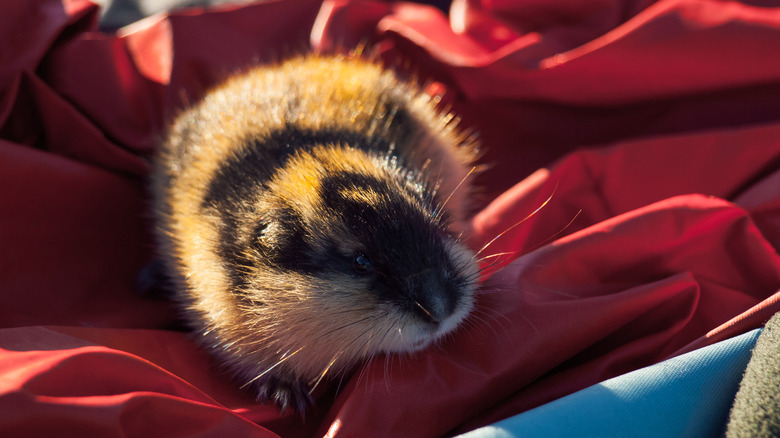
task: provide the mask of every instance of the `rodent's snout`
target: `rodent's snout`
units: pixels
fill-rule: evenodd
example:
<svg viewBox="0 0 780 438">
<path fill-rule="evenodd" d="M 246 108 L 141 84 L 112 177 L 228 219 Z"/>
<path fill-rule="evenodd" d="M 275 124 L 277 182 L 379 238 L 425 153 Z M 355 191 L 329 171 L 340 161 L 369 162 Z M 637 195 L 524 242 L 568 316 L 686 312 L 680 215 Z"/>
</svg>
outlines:
<svg viewBox="0 0 780 438">
<path fill-rule="evenodd" d="M 397 330 L 397 336 L 386 340 L 388 341 L 383 350 L 391 352 L 405 352 L 409 353 L 421 350 L 434 343 L 455 329 L 465 318 L 471 310 L 473 301 L 473 289 L 447 290 L 437 286 L 436 290 L 426 290 L 417 296 L 412 298 L 411 303 L 403 313 L 404 317 L 400 321 Z"/>
<path fill-rule="evenodd" d="M 457 296 L 461 293 L 450 286 L 446 285 L 439 281 L 429 281 L 417 287 L 418 291 L 413 298 L 413 310 L 421 320 L 431 324 L 438 325 L 453 314 L 456 308 Z"/>
<path fill-rule="evenodd" d="M 472 253 L 459 243 L 452 241 L 445 241 L 445 257 L 439 261 L 442 267 L 426 269 L 411 276 L 414 280 L 407 282 L 405 316 L 399 332 L 401 345 L 394 345 L 391 351 L 416 351 L 424 348 L 451 332 L 464 320 L 472 309 L 476 285 L 477 270 Z"/>
</svg>

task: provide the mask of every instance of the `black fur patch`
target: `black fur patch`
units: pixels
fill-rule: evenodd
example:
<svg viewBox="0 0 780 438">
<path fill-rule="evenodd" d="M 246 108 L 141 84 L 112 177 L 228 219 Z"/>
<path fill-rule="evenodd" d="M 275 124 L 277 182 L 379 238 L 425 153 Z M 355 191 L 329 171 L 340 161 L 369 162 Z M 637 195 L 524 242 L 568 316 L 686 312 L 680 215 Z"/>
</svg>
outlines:
<svg viewBox="0 0 780 438">
<path fill-rule="evenodd" d="M 242 204 L 256 196 L 258 188 L 271 178 L 278 169 L 283 167 L 288 159 L 298 150 L 310 150 L 318 145 L 337 144 L 354 147 L 366 151 L 374 150 L 379 151 L 389 150 L 390 144 L 386 139 L 366 136 L 361 134 L 335 130 L 311 131 L 289 126 L 287 128 L 273 133 L 265 138 L 252 140 L 243 148 L 220 167 L 210 182 L 201 206 L 206 210 L 213 209 L 220 213 L 222 224 L 220 231 L 220 255 L 227 264 L 237 266 L 227 266 L 234 286 L 239 289 L 248 282 L 245 271 L 236 267 L 248 262 L 241 254 L 242 250 L 237 228 L 242 211 Z M 281 221 L 292 226 L 284 235 L 285 245 L 274 250 L 266 248 L 264 252 L 269 258 L 269 262 L 281 268 L 296 271 L 312 271 L 315 267 L 303 260 L 301 251 L 307 250 L 302 225 L 298 224 L 291 217 Z M 262 223 L 255 226 L 262 227 Z"/>
<path fill-rule="evenodd" d="M 222 216 L 222 223 L 219 230 L 220 238 L 220 243 L 219 248 L 220 256 L 234 291 L 238 293 L 244 290 L 249 283 L 249 279 L 247 271 L 241 267 L 249 265 L 250 261 L 243 253 L 236 230 L 237 226 L 237 221 L 231 212 Z"/>
<path fill-rule="evenodd" d="M 264 243 L 261 233 L 252 237 L 256 240 L 261 252 L 269 264 L 281 270 L 305 273 L 314 273 L 319 268 L 310 261 L 308 255 L 312 249 L 306 240 L 306 232 L 300 217 L 290 207 L 276 211 L 276 220 L 278 228 L 270 243 Z"/>
<path fill-rule="evenodd" d="M 419 209 L 432 207 L 422 200 L 414 190 L 400 190 L 392 182 L 357 173 L 338 173 L 321 180 L 321 196 L 326 207 L 339 217 L 362 245 L 354 255 L 366 255 L 373 265 L 373 280 L 370 288 L 378 297 L 412 313 L 418 314 L 422 320 L 436 324 L 453 312 L 465 280 L 453 275 L 445 275 L 441 272 L 456 272 L 442 243 L 447 234 L 428 213 Z M 370 191 L 378 193 L 386 201 L 378 205 L 367 203 L 349 196 L 341 195 L 346 191 Z M 333 269 L 349 270 L 350 266 L 339 254 L 323 257 L 322 263 Z"/>
<path fill-rule="evenodd" d="M 288 159 L 297 151 L 308 151 L 319 145 L 344 145 L 368 152 L 380 153 L 390 150 L 392 142 L 386 138 L 365 135 L 360 133 L 334 129 L 329 129 L 316 131 L 300 129 L 291 125 L 262 138 L 248 140 L 246 146 L 222 165 L 211 180 L 202 204 L 203 207 L 231 208 L 241 200 L 249 199 L 259 184 L 263 184 L 271 178 L 277 170 L 284 167 Z"/>
<path fill-rule="evenodd" d="M 391 120 L 382 136 L 370 136 L 360 133 L 336 129 L 308 130 L 289 125 L 264 137 L 251 139 L 231 157 L 221 165 L 210 181 L 201 206 L 204 210 L 217 211 L 223 221 L 220 230 L 220 255 L 224 261 L 234 287 L 238 292 L 248 284 L 246 269 L 241 268 L 250 262 L 243 254 L 244 240 L 238 234 L 238 227 L 244 214 L 242 210 L 273 176 L 297 151 L 309 151 L 320 145 L 337 145 L 354 148 L 368 153 L 383 154 L 391 150 L 394 142 L 409 140 L 413 130 L 410 116 L 404 108 L 396 107 L 390 116 Z M 265 224 L 255 224 L 256 236 L 252 236 L 252 242 L 258 242 L 258 250 L 270 264 L 280 269 L 306 273 L 342 267 L 347 261 L 334 259 L 332 255 L 313 255 L 306 239 L 306 231 L 292 210 L 278 222 L 286 226 L 275 239 L 276 247 L 264 247 L 260 238 Z M 360 235 L 359 227 L 371 234 L 388 233 L 387 229 L 378 226 L 384 218 L 393 217 L 399 208 L 409 210 L 408 201 L 400 194 L 396 193 L 387 207 L 377 206 L 367 209 L 365 205 L 358 202 L 332 198 L 346 184 L 358 187 L 378 187 L 382 193 L 394 193 L 389 183 L 357 173 L 347 173 L 322 181 L 324 201 L 350 219 L 350 223 Z M 422 194 L 409 191 L 408 195 L 418 197 L 420 202 L 426 202 Z M 392 221 L 399 227 L 405 221 Z"/>
</svg>

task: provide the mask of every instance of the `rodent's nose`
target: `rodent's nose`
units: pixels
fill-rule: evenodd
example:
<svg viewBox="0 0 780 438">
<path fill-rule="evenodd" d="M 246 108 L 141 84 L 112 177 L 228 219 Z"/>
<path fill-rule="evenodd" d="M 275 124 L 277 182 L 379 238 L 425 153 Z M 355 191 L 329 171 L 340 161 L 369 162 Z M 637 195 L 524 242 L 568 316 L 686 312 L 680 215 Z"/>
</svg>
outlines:
<svg viewBox="0 0 780 438">
<path fill-rule="evenodd" d="M 439 324 L 452 314 L 454 309 L 454 300 L 444 294 L 430 291 L 425 291 L 422 295 L 416 299 L 414 303 L 418 314 L 423 320 L 432 324 Z"/>
</svg>

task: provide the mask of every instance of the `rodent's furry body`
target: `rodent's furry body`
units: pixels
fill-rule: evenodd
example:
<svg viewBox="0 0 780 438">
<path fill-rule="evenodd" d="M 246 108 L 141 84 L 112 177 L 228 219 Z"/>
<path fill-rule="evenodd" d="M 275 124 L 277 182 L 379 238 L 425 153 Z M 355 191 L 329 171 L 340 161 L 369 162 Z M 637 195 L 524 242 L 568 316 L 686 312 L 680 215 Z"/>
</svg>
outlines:
<svg viewBox="0 0 780 438">
<path fill-rule="evenodd" d="M 431 98 L 373 62 L 350 56 L 301 56 L 273 66 L 259 66 L 233 77 L 178 117 L 161 149 L 153 181 L 162 257 L 190 323 L 201 333 L 202 343 L 246 384 L 251 384 L 261 397 L 304 410 L 311 388 L 324 376 L 335 375 L 378 353 L 412 352 L 421 349 L 453 330 L 471 309 L 478 272 L 472 252 L 457 240 L 469 190 L 458 186 L 467 178 L 474 149 L 446 114 L 439 114 Z"/>
</svg>

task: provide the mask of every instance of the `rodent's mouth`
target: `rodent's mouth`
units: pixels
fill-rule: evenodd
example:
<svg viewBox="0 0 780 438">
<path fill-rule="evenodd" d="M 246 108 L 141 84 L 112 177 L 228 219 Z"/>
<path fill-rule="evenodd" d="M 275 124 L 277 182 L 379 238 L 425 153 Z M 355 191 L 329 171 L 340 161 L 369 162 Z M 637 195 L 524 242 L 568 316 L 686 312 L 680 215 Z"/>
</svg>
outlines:
<svg viewBox="0 0 780 438">
<path fill-rule="evenodd" d="M 401 312 L 400 317 L 397 321 L 398 326 L 390 330 L 395 331 L 394 335 L 387 337 L 380 348 L 387 352 L 412 353 L 425 349 L 456 329 L 470 312 L 473 305 L 473 289 L 460 290 L 461 295 L 457 301 L 454 309 L 445 317 L 435 322 L 420 316 L 419 312 Z"/>
<path fill-rule="evenodd" d="M 411 343 L 411 345 L 413 349 L 420 349 L 426 347 L 429 342 L 429 340 L 425 339 L 420 339 L 415 341 Z"/>
<path fill-rule="evenodd" d="M 399 328 L 395 329 L 396 334 L 387 341 L 381 348 L 384 352 L 405 353 L 411 353 L 422 350 L 431 344 L 436 334 L 428 332 L 417 327 L 406 327 L 403 329 Z"/>
<path fill-rule="evenodd" d="M 459 322 L 460 318 L 455 318 L 449 318 L 444 325 L 440 324 L 433 325 L 426 323 L 425 324 L 415 323 L 408 325 L 403 331 L 398 329 L 398 333 L 402 339 L 394 350 L 401 352 L 413 353 L 427 348 L 452 329 Z M 453 319 L 453 321 L 448 320 Z"/>
<path fill-rule="evenodd" d="M 416 352 L 424 349 L 428 347 L 432 343 L 432 339 L 428 338 L 421 338 L 414 341 L 409 342 L 404 350 L 405 352 L 410 353 Z"/>
</svg>

